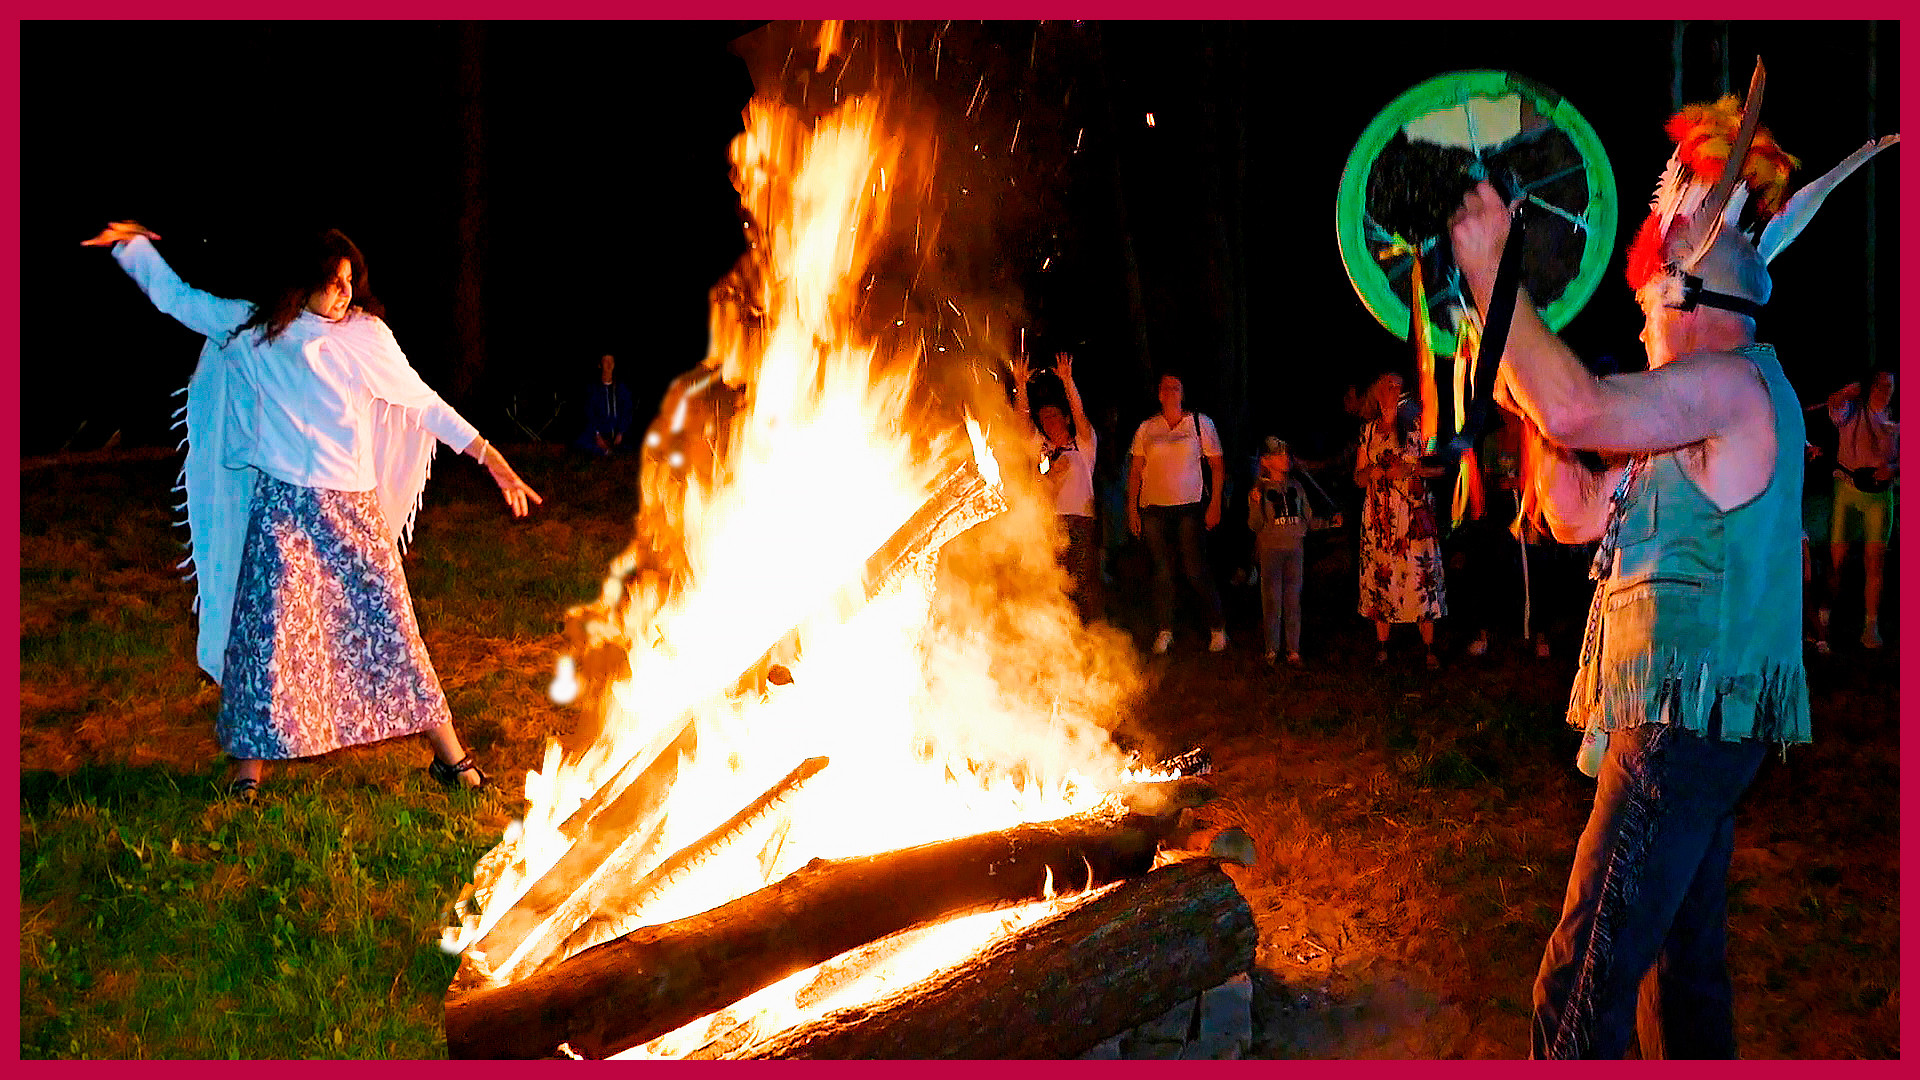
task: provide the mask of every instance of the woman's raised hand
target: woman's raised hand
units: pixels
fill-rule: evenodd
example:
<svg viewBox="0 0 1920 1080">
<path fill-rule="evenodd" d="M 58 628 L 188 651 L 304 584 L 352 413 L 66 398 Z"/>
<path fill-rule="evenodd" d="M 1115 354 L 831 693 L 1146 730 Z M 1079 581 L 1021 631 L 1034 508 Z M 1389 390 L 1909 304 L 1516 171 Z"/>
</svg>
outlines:
<svg viewBox="0 0 1920 1080">
<path fill-rule="evenodd" d="M 1070 352 L 1061 351 L 1055 354 L 1054 369 L 1057 375 L 1064 384 L 1071 384 L 1073 378 L 1072 373 L 1073 358 Z"/>
<path fill-rule="evenodd" d="M 1011 379 L 1016 393 L 1024 393 L 1028 385 L 1031 374 L 1031 369 L 1029 361 L 1025 356 L 1016 356 L 1009 359 L 1008 364 Z"/>
<path fill-rule="evenodd" d="M 160 239 L 160 235 L 134 221 L 111 222 L 98 234 L 92 238 L 81 242 L 83 246 L 108 246 L 129 240 L 136 236 L 143 236 L 155 240 Z"/>
</svg>

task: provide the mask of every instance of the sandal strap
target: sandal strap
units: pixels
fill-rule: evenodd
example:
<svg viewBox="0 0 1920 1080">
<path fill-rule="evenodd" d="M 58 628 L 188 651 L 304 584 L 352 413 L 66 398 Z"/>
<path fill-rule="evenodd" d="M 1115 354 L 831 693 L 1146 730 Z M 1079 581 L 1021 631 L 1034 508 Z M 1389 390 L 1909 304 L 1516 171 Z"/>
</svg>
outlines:
<svg viewBox="0 0 1920 1080">
<path fill-rule="evenodd" d="M 460 774 L 471 771 L 479 777 L 481 787 L 487 783 L 488 777 L 480 768 L 472 753 L 468 751 L 458 763 L 447 764 L 436 757 L 427 770 L 433 778 L 447 786 L 460 786 Z"/>
</svg>

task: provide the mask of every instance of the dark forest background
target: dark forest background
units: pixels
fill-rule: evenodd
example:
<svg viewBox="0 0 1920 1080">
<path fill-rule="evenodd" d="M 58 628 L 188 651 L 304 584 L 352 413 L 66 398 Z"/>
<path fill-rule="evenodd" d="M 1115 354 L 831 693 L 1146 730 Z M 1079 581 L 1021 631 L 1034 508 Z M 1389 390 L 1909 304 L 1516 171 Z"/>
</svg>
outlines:
<svg viewBox="0 0 1920 1080">
<path fill-rule="evenodd" d="M 163 234 L 162 251 L 193 284 L 247 297 L 263 253 L 290 231 L 339 226 L 361 244 L 399 340 L 422 375 L 493 438 L 521 438 L 513 418 L 562 441 L 600 353 L 614 352 L 643 412 L 707 349 L 706 293 L 743 251 L 726 154 L 753 82 L 730 43 L 760 23 L 272 23 L 116 24 L 144 47 L 103 61 L 95 23 L 22 24 L 22 453 L 170 443 L 171 394 L 189 375 L 200 341 L 151 310 L 104 253 L 77 245 L 110 218 L 136 218 Z M 1284 23 L 1052 22 L 913 24 L 895 32 L 954 129 L 940 152 L 950 200 L 963 200 L 971 259 L 1018 310 L 1036 355 L 1072 348 L 1092 415 L 1122 442 L 1153 405 L 1150 373 L 1166 365 L 1187 373 L 1190 404 L 1215 415 L 1234 456 L 1271 431 L 1318 455 L 1342 439 L 1341 388 L 1408 360 L 1406 348 L 1364 309 L 1347 281 L 1333 237 L 1334 195 L 1347 154 L 1367 122 L 1401 91 L 1442 71 L 1501 67 L 1540 81 L 1569 99 L 1601 136 L 1620 188 L 1623 250 L 1670 148 L 1659 128 L 1676 104 L 1744 89 L 1757 52 L 1770 71 L 1762 117 L 1812 178 L 1875 135 L 1899 130 L 1898 25 L 1890 22 Z M 1808 232 L 1773 265 L 1777 298 L 1762 325 L 1807 401 L 1898 354 L 1898 148 L 1837 190 Z M 1638 318 L 1616 256 L 1606 281 L 1563 333 L 1584 356 L 1636 366 Z"/>
</svg>

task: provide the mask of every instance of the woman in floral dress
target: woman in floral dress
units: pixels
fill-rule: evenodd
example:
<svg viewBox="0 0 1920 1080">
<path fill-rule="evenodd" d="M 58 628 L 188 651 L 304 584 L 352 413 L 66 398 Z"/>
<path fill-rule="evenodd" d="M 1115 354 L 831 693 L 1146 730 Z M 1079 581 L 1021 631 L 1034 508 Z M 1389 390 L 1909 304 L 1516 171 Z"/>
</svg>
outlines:
<svg viewBox="0 0 1920 1080">
<path fill-rule="evenodd" d="M 1375 665 L 1386 663 L 1389 634 L 1393 623 L 1414 623 L 1426 648 L 1425 663 L 1430 670 L 1439 667 L 1433 648 L 1433 620 L 1445 616 L 1445 593 L 1437 519 L 1424 477 L 1441 471 L 1421 468 L 1419 447 L 1398 419 L 1404 381 L 1391 371 L 1375 380 L 1368 392 L 1373 417 L 1363 430 L 1356 458 L 1354 478 L 1362 493 L 1358 613 L 1373 622 L 1378 644 Z"/>
</svg>

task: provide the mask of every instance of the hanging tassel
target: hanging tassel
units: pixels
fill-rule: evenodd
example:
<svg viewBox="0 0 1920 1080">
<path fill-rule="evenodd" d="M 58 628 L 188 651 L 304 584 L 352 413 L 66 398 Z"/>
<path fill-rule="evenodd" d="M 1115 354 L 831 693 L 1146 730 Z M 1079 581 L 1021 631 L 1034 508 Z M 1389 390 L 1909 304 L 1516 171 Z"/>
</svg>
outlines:
<svg viewBox="0 0 1920 1080">
<path fill-rule="evenodd" d="M 1419 416 L 1420 449 L 1425 453 L 1437 450 L 1438 406 L 1435 362 L 1431 345 L 1424 280 L 1421 262 L 1417 252 L 1412 260 L 1409 340 L 1413 343 L 1419 380 L 1420 409 Z"/>
<path fill-rule="evenodd" d="M 1462 317 L 1456 329 L 1457 344 L 1453 367 L 1453 408 L 1455 432 L 1465 432 L 1467 425 L 1467 413 L 1473 387 L 1478 386 L 1478 332 L 1471 320 Z M 1484 487 L 1473 448 L 1470 442 L 1461 452 L 1452 506 L 1452 518 L 1455 528 L 1466 518 L 1477 520 L 1484 515 L 1485 501 Z"/>
<path fill-rule="evenodd" d="M 1477 520 L 1485 514 L 1485 501 L 1484 486 L 1481 482 L 1476 453 L 1469 447 L 1461 451 L 1452 507 L 1453 523 L 1456 528 L 1465 519 Z"/>
</svg>

